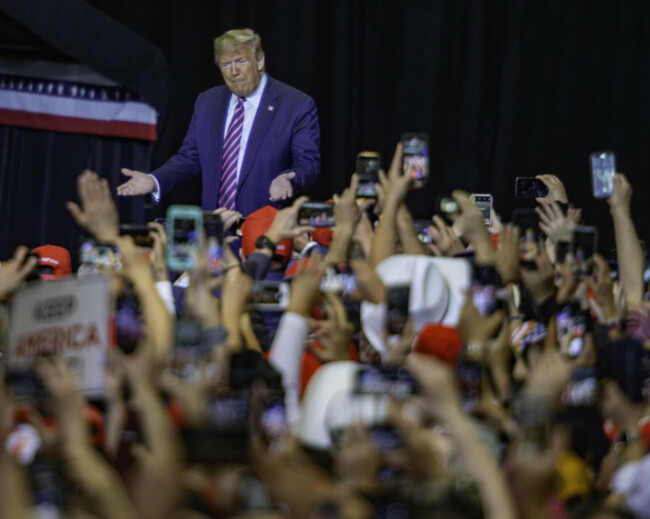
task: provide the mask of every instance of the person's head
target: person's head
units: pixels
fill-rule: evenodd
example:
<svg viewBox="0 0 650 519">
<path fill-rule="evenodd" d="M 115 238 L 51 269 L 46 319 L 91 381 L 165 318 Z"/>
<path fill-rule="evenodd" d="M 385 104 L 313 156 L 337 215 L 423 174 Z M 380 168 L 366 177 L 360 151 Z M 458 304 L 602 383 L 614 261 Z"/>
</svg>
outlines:
<svg viewBox="0 0 650 519">
<path fill-rule="evenodd" d="M 214 40 L 214 48 L 215 60 L 229 89 L 237 96 L 244 97 L 253 92 L 257 87 L 264 71 L 264 53 L 261 47 L 261 37 L 250 29 L 235 29 L 226 32 Z"/>
</svg>

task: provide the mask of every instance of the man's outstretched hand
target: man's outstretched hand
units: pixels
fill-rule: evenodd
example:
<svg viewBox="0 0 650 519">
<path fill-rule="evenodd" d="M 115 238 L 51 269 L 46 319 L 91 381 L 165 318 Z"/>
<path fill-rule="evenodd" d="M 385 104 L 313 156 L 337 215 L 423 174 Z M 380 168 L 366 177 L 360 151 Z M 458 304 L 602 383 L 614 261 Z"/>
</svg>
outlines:
<svg viewBox="0 0 650 519">
<path fill-rule="evenodd" d="M 276 202 L 291 199 L 293 196 L 293 188 L 291 181 L 295 176 L 295 172 L 289 172 L 278 175 L 272 182 L 269 188 L 269 201 Z"/>
<path fill-rule="evenodd" d="M 156 189 L 156 183 L 154 179 L 146 173 L 134 170 L 130 170 L 126 168 L 122 168 L 121 173 L 130 178 L 128 181 L 122 184 L 117 187 L 117 194 L 120 196 L 130 196 L 150 194 Z"/>
</svg>

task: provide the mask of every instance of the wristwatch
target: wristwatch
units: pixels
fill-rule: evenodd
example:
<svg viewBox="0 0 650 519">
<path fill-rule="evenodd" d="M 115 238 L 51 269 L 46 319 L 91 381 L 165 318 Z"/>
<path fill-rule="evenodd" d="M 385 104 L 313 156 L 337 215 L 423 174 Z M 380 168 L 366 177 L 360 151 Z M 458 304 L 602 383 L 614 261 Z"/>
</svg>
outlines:
<svg viewBox="0 0 650 519">
<path fill-rule="evenodd" d="M 254 244 L 256 249 L 269 249 L 274 253 L 276 250 L 276 245 L 266 235 L 262 235 L 256 239 L 255 244 Z"/>
</svg>

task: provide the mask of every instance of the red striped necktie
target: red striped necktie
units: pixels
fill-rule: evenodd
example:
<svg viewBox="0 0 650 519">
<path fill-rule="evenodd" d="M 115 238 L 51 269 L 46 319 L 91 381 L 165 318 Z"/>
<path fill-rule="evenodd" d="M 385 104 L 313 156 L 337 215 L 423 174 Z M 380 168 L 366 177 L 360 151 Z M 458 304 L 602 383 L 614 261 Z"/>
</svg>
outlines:
<svg viewBox="0 0 650 519">
<path fill-rule="evenodd" d="M 239 96 L 233 116 L 227 131 L 223 146 L 221 179 L 218 200 L 218 206 L 231 210 L 235 210 L 235 201 L 237 189 L 237 168 L 245 113 L 244 108 L 245 98 Z"/>
</svg>

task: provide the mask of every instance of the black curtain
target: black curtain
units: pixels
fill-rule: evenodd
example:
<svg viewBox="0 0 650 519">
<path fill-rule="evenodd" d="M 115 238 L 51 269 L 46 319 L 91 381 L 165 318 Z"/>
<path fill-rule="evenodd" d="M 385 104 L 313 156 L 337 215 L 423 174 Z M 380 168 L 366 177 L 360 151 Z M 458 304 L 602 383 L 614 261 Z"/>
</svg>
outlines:
<svg viewBox="0 0 650 519">
<path fill-rule="evenodd" d="M 319 109 L 322 137 L 323 175 L 311 194 L 320 200 L 344 188 L 354 167 L 355 154 L 362 149 L 380 150 L 386 168 L 401 132 L 412 130 L 428 131 L 432 147 L 432 178 L 428 185 L 408 199 L 417 218 L 430 217 L 436 196 L 457 187 L 493 194 L 496 208 L 507 219 L 514 208 L 528 203 L 514 199 L 514 177 L 553 172 L 565 182 L 571 201 L 583 208 L 586 221 L 600 226 L 600 250 L 606 254 L 613 243 L 606 202 L 592 199 L 588 155 L 594 150 L 614 150 L 620 170 L 626 173 L 634 186 L 633 215 L 644 238 L 650 238 L 644 210 L 648 194 L 648 93 L 650 89 L 650 3 L 644 0 L 385 0 L 281 0 L 192 0 L 184 2 L 168 0 L 87 0 L 92 5 L 157 46 L 169 62 L 171 101 L 167 126 L 155 148 L 151 167 L 158 166 L 180 146 L 198 92 L 221 82 L 212 54 L 212 38 L 232 27 L 252 27 L 261 34 L 269 74 L 314 96 Z M 200 186 L 194 183 L 164 202 L 197 202 Z"/>
<path fill-rule="evenodd" d="M 0 126 L 0 252 L 3 259 L 11 256 L 16 246 L 22 243 L 31 248 L 45 244 L 59 245 L 68 249 L 76 266 L 81 230 L 63 205 L 68 201 L 77 201 L 76 177 L 86 168 L 99 172 L 115 187 L 120 181 L 120 168 L 122 164 L 132 164 L 145 170 L 151 162 L 151 144 L 140 141 L 84 135 L 68 134 L 25 128 Z M 119 198 L 118 203 L 121 221 L 145 222 L 145 208 L 142 200 Z"/>
<path fill-rule="evenodd" d="M 123 181 L 120 174 L 121 167 L 146 170 L 151 166 L 153 143 L 145 141 L 56 132 L 0 125 L 0 258 L 8 258 L 19 243 L 32 247 L 48 243 L 63 246 L 70 251 L 75 267 L 81 231 L 63 206 L 67 200 L 77 201 L 76 178 L 86 168 L 94 170 L 109 180 L 113 188 Z M 126 88 L 138 98 L 155 107 L 159 114 L 159 131 L 164 130 L 167 111 L 169 78 L 165 58 L 153 44 L 82 0 L 59 0 L 51 2 L 36 0 L 0 0 L 0 54 L 15 59 L 30 59 L 81 64 Z M 144 222 L 146 208 L 151 204 L 142 197 L 118 200 L 121 220 L 127 222 Z"/>
</svg>

